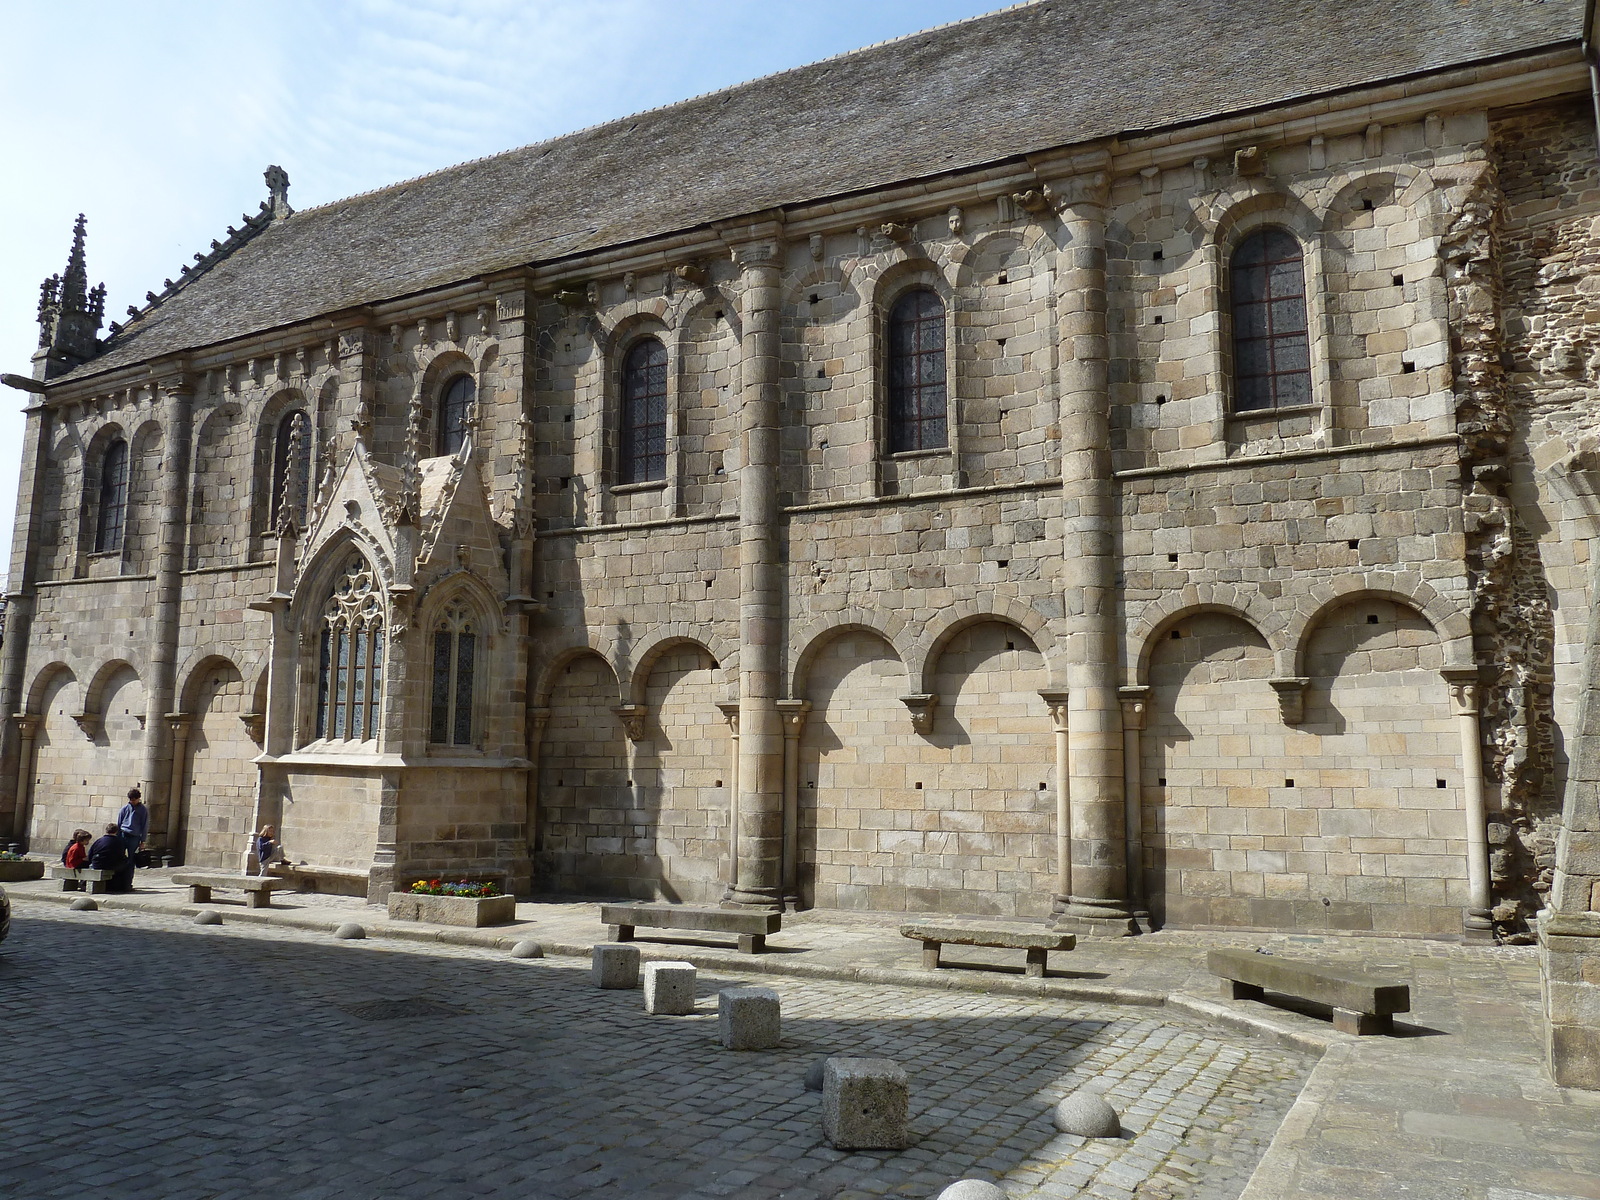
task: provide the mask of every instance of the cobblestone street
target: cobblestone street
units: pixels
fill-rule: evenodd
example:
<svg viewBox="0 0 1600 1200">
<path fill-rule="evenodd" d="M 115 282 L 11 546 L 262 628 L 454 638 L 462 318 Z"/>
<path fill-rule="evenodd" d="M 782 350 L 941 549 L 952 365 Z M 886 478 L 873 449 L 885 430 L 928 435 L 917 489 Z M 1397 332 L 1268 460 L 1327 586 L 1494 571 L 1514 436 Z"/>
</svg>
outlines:
<svg viewBox="0 0 1600 1200">
<path fill-rule="evenodd" d="M 778 1052 L 733 1053 L 716 1044 L 715 991 L 741 978 L 702 970 L 696 1016 L 647 1017 L 637 992 L 594 991 L 581 959 L 511 960 L 487 949 L 342 942 L 279 926 L 196 927 L 183 918 L 106 912 L 78 914 L 29 906 L 0 952 L 7 1085 L 0 1094 L 0 1195 L 161 1198 L 318 1197 L 739 1197 L 928 1196 L 965 1174 L 999 1179 L 1018 1195 L 1218 1199 L 1237 1196 L 1304 1082 L 1310 1063 L 1296 1054 L 1131 1008 L 827 981 L 756 978 L 783 996 L 785 1041 Z M 905 1152 L 838 1153 L 821 1142 L 819 1095 L 803 1090 L 804 1070 L 818 1056 L 840 1052 L 895 1058 L 911 1074 L 914 1146 Z M 1129 1131 L 1120 1142 L 1089 1142 L 1053 1131 L 1048 1109 L 1066 1090 L 1100 1079 Z"/>
</svg>

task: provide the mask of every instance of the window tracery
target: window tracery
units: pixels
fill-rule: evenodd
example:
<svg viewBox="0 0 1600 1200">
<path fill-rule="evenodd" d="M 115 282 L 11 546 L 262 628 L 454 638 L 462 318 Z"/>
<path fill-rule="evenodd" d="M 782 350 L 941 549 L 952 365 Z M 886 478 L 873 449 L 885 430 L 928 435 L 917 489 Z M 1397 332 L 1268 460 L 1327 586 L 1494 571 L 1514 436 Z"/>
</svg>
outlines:
<svg viewBox="0 0 1600 1200">
<path fill-rule="evenodd" d="M 320 656 L 316 737 L 320 739 L 359 741 L 376 738 L 381 696 L 384 650 L 384 626 L 382 598 L 370 567 L 360 556 L 352 556 L 323 610 L 323 625 Z"/>
<path fill-rule="evenodd" d="M 476 622 L 464 604 L 458 601 L 444 611 L 434 625 L 430 733 L 429 742 L 441 745 L 468 746 L 474 744 L 474 697 L 476 680 L 477 640 Z"/>
</svg>

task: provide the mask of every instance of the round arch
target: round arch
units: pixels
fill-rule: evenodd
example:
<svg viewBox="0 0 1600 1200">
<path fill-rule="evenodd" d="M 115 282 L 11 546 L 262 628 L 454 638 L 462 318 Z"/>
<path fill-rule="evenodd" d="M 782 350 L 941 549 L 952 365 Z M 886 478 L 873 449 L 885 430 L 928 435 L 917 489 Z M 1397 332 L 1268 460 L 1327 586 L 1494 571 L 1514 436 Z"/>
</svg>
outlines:
<svg viewBox="0 0 1600 1200">
<path fill-rule="evenodd" d="M 1243 591 L 1224 585 L 1203 584 L 1188 587 L 1145 608 L 1128 632 L 1126 645 L 1127 683 L 1135 687 L 1147 684 L 1150 661 L 1155 645 L 1177 624 L 1194 615 L 1210 612 L 1236 618 L 1251 627 L 1270 647 L 1274 660 L 1274 669 L 1280 676 L 1294 675 L 1294 642 L 1286 631 L 1288 619 L 1253 591 Z"/>
</svg>

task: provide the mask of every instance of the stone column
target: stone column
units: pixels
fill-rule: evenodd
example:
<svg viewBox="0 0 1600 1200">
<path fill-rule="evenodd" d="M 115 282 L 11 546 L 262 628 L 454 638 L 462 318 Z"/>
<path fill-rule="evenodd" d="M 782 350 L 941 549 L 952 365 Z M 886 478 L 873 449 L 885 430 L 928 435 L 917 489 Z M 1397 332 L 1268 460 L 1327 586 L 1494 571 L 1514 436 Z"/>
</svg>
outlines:
<svg viewBox="0 0 1600 1200">
<path fill-rule="evenodd" d="M 175 712 L 167 714 L 167 723 L 171 739 L 171 766 L 163 852 L 177 856 L 179 852 L 179 838 L 183 805 L 185 768 L 185 750 L 192 720 L 192 714 Z"/>
<path fill-rule="evenodd" d="M 26 407 L 24 437 L 6 605 L 6 635 L 0 648 L 0 718 L 23 709 L 25 675 L 35 601 L 34 590 L 38 567 L 41 508 L 39 492 L 44 482 L 52 413 L 39 401 L 41 396 L 29 390 L 30 404 Z M 26 801 L 19 783 L 23 778 L 19 761 L 21 726 L 11 721 L 0 721 L 0 812 L 11 811 L 14 841 L 26 838 Z"/>
<path fill-rule="evenodd" d="M 742 391 L 740 428 L 742 459 L 739 471 L 740 563 L 739 753 L 736 872 L 724 903 L 772 909 L 780 904 L 783 801 L 783 728 L 777 701 L 783 693 L 782 669 L 784 583 L 778 491 L 780 384 L 781 231 L 775 221 L 746 229 L 734 248 L 743 290 L 741 363 Z"/>
<path fill-rule="evenodd" d="M 1055 894 L 1058 898 L 1071 893 L 1071 819 L 1070 794 L 1069 695 L 1063 691 L 1040 691 L 1048 707 L 1052 722 L 1055 760 L 1054 783 L 1056 802 L 1056 871 Z"/>
<path fill-rule="evenodd" d="M 1146 726 L 1149 687 L 1130 686 L 1119 689 L 1122 710 L 1124 737 L 1125 841 L 1128 876 L 1128 895 L 1139 929 L 1147 931 L 1151 928 L 1145 883 L 1143 861 L 1142 784 L 1141 735 Z"/>
<path fill-rule="evenodd" d="M 737 880 L 739 805 L 739 771 L 740 749 L 738 702 L 724 702 L 717 705 L 729 726 L 730 734 L 730 754 L 728 784 L 729 805 L 728 828 L 728 852 L 727 883 L 731 891 Z"/>
<path fill-rule="evenodd" d="M 1117 498 L 1111 482 L 1105 231 L 1106 175 L 1099 171 L 1057 187 L 1064 237 L 1057 272 L 1061 390 L 1063 565 L 1069 722 L 1071 809 L 1071 891 L 1057 896 L 1057 927 L 1086 935 L 1118 936 L 1136 932 L 1127 903 L 1122 728 L 1119 696 L 1115 544 Z"/>
<path fill-rule="evenodd" d="M 776 703 L 783 716 L 784 730 L 783 856 L 782 891 L 785 908 L 796 912 L 800 903 L 798 883 L 798 849 L 799 743 L 811 706 L 810 700 L 786 699 Z"/>
<path fill-rule="evenodd" d="M 153 620 L 147 654 L 147 710 L 142 784 L 147 805 L 171 826 L 171 806 L 178 801 L 170 792 L 172 750 L 167 714 L 175 708 L 175 681 L 182 600 L 182 570 L 185 550 L 192 405 L 192 385 L 181 371 L 156 380 L 162 447 L 159 535 L 154 586 Z"/>
<path fill-rule="evenodd" d="M 1479 687 L 1477 667 L 1447 669 L 1442 672 L 1450 688 L 1453 709 L 1457 719 L 1461 741 L 1466 832 L 1469 903 L 1464 925 L 1466 936 L 1473 940 L 1489 940 L 1492 936 L 1490 881 L 1479 711 Z"/>
<path fill-rule="evenodd" d="M 13 781 L 15 806 L 13 816 L 11 841 L 26 844 L 32 796 L 32 780 L 35 744 L 41 717 L 33 714 L 18 714 L 11 718 L 18 738 L 17 767 Z"/>
<path fill-rule="evenodd" d="M 539 806 L 539 776 L 543 734 L 553 711 L 548 707 L 538 706 L 528 709 L 527 757 L 529 761 L 525 816 L 525 837 L 530 866 L 530 880 L 534 879 L 535 858 L 538 836 Z"/>
</svg>

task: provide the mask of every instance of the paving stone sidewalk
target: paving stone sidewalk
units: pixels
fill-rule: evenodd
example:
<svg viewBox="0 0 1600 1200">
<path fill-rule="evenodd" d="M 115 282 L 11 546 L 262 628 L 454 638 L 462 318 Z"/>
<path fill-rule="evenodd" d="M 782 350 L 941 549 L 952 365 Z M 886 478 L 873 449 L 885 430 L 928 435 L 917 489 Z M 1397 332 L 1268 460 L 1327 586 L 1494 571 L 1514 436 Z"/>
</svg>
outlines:
<svg viewBox="0 0 1600 1200">
<path fill-rule="evenodd" d="M 1534 950 L 1341 935 L 1167 932 L 1135 939 L 1087 942 L 1070 955 L 1052 955 L 1050 978 L 1026 980 L 1017 954 L 961 947 L 956 960 L 988 968 L 920 971 L 920 946 L 897 935 L 901 915 L 807 912 L 787 918 L 783 932 L 769 940 L 773 952 L 752 959 L 708 939 L 663 938 L 639 943 L 646 957 L 685 958 L 709 969 L 772 982 L 773 976 L 1042 1000 L 1065 1005 L 1122 1004 L 1129 1019 L 1159 1019 L 1195 1029 L 1200 1022 L 1251 1035 L 1254 1041 L 1320 1055 L 1305 1087 L 1244 1192 L 1245 1200 L 1419 1197 L 1433 1200 L 1600 1200 L 1600 1096 L 1555 1088 L 1544 1074 L 1540 1046 L 1538 969 Z M 1217 945 L 1264 947 L 1275 953 L 1349 963 L 1412 983 L 1414 1009 L 1393 1037 L 1352 1038 L 1333 1032 L 1324 1014 L 1218 999 L 1216 982 L 1204 969 L 1204 950 Z M 516 926 L 456 931 L 391 922 L 356 898 L 289 894 L 268 912 L 247 912 L 241 905 L 215 904 L 229 920 L 324 932 L 342 920 L 359 919 L 375 936 L 424 945 L 457 944 L 502 951 L 520 939 L 538 939 L 551 955 L 582 954 L 607 935 L 594 904 L 521 903 Z M 108 911 L 193 912 L 159 872 L 143 872 L 138 896 L 108 899 Z M 22 912 L 33 910 L 31 900 L 64 900 L 42 883 L 11 886 Z"/>
</svg>

